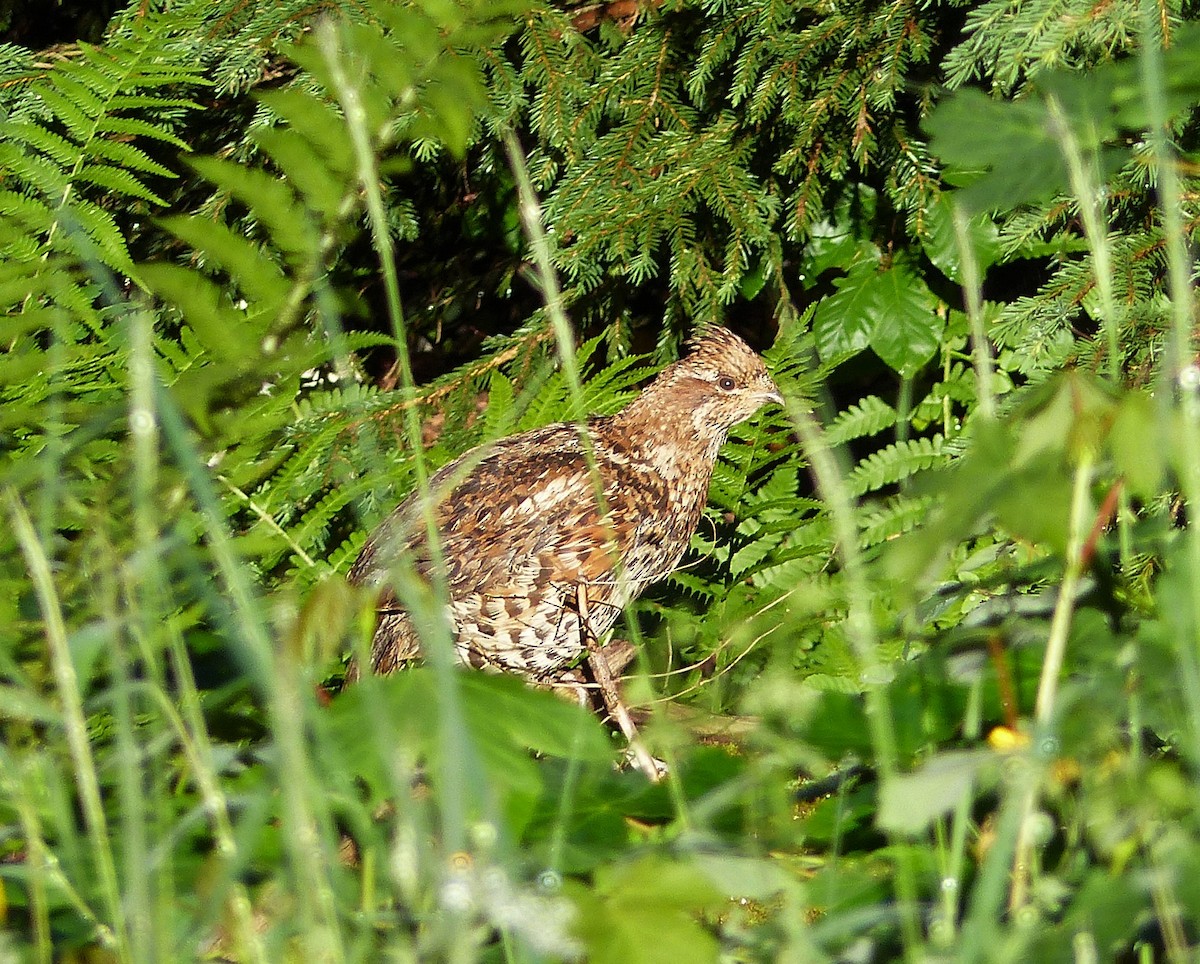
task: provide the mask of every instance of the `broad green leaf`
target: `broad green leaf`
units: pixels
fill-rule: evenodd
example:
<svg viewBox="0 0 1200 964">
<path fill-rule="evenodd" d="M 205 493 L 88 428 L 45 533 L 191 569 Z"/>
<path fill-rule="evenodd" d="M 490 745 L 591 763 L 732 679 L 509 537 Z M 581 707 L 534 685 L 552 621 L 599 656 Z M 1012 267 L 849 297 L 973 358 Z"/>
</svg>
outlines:
<svg viewBox="0 0 1200 964">
<path fill-rule="evenodd" d="M 1151 917 L 1151 898 L 1145 883 L 1133 874 L 1120 875 L 1093 866 L 1073 896 L 1065 919 L 1042 937 L 1030 950 L 1031 960 L 1064 960 L 1075 957 L 1080 944 L 1080 935 L 1086 935 L 1094 941 L 1101 959 L 1110 960 L 1118 958 L 1127 945 L 1130 922 Z M 1180 854 L 1182 861 L 1195 867 L 1195 854 Z M 1196 878 L 1190 874 L 1181 874 L 1178 879 L 1185 886 Z"/>
<path fill-rule="evenodd" d="M 819 352 L 823 359 L 828 360 L 859 352 L 868 347 L 880 314 L 880 303 L 877 281 L 878 271 L 875 263 L 861 262 L 853 266 L 846 276 L 834 282 L 838 292 L 819 303 L 813 315 L 813 331 Z"/>
<path fill-rule="evenodd" d="M 717 912 L 729 897 L 718 890 L 708 873 L 688 863 L 651 856 L 630 863 L 611 865 L 597 869 L 594 891 L 584 892 L 576 898 L 581 913 L 575 930 L 587 943 L 592 964 L 660 964 L 666 960 L 702 964 L 717 961 L 719 947 L 713 934 L 697 920 L 701 911 Z"/>
<path fill-rule="evenodd" d="M 531 687 L 516 677 L 455 670 L 453 681 L 462 717 L 454 721 L 446 715 L 437 673 L 428 667 L 415 667 L 371 683 L 397 732 L 414 751 L 444 766 L 464 764 L 445 760 L 444 726 L 463 726 L 454 736 L 484 767 L 494 788 L 501 791 L 517 789 L 531 799 L 541 786 L 530 750 L 547 755 L 608 763 L 612 758 L 612 746 L 597 717 L 577 704 Z M 331 706 L 334 737 L 354 756 L 362 776 L 382 789 L 388 785 L 373 746 L 357 753 L 350 745 L 371 727 L 370 706 L 359 687 L 349 687 Z"/>
<path fill-rule="evenodd" d="M 862 699 L 858 692 L 829 692 L 821 693 L 819 708 L 809 716 L 803 731 L 804 740 L 831 761 L 838 761 L 849 754 L 868 759 L 873 753 L 869 728 Z M 858 680 L 850 680 L 851 684 L 857 686 Z"/>
<path fill-rule="evenodd" d="M 1164 436 L 1161 412 L 1153 399 L 1146 392 L 1131 390 L 1119 402 L 1109 436 L 1109 442 L 1117 470 L 1123 475 L 1133 495 L 1144 498 L 1152 498 L 1161 488 L 1166 470 L 1167 454 L 1170 449 Z"/>
<path fill-rule="evenodd" d="M 1103 182 L 1129 159 L 1128 149 L 1112 145 L 1118 137 L 1117 110 L 1118 89 L 1129 99 L 1134 64 L 1108 64 L 1089 72 L 1059 71 L 1038 75 L 1027 97 L 1014 101 L 998 100 L 970 87 L 955 92 L 941 102 L 925 121 L 933 150 L 947 166 L 979 174 L 956 193 L 959 200 L 969 211 L 1010 210 L 1021 204 L 1037 202 L 1071 190 L 1066 158 L 1071 151 L 1078 151 Z"/>
<path fill-rule="evenodd" d="M 572 701 L 547 691 L 533 688 L 515 676 L 467 672 L 462 674 L 460 682 L 464 708 L 476 718 L 479 736 L 502 737 L 515 746 L 525 747 L 547 755 L 599 761 L 611 760 L 612 745 L 595 715 Z"/>
<path fill-rule="evenodd" d="M 803 281 L 809 283 L 827 270 L 836 269 L 844 271 L 858 260 L 878 260 L 880 253 L 878 248 L 870 239 L 870 227 L 876 215 L 877 197 L 873 189 L 861 185 L 854 189 L 847 190 L 824 219 L 810 226 L 802 260 Z"/>
<path fill-rule="evenodd" d="M 819 800 L 804 813 L 799 828 L 806 846 L 814 848 L 831 845 L 848 834 L 870 828 L 878 810 L 877 785 L 852 781 L 842 785 L 837 791 Z"/>
<path fill-rule="evenodd" d="M 883 782 L 880 788 L 877 821 L 880 828 L 890 832 L 911 835 L 923 832 L 933 820 L 951 810 L 967 794 L 972 793 L 975 786 L 996 763 L 996 754 L 990 750 L 954 750 L 937 754 L 912 772 L 899 774 Z"/>
<path fill-rule="evenodd" d="M 936 311 L 936 299 L 921 278 L 904 264 L 897 264 L 876 279 L 879 316 L 873 327 L 870 346 L 892 369 L 905 376 L 912 376 L 932 359 L 940 346 L 945 324 L 945 315 Z"/>
<path fill-rule="evenodd" d="M 919 370 L 936 353 L 945 321 L 934 312 L 936 300 L 922 279 L 907 265 L 897 263 L 883 270 L 874 262 L 860 262 L 852 267 L 847 275 L 835 282 L 838 292 L 818 305 L 813 317 L 813 330 L 822 359 L 836 359 L 870 347 L 894 370 L 909 376 Z"/>
<path fill-rule="evenodd" d="M 1013 102 L 999 101 L 976 89 L 968 88 L 956 92 L 939 103 L 925 121 L 924 126 L 931 136 L 931 148 L 944 164 L 968 171 L 978 171 L 982 175 L 958 192 L 959 200 L 972 211 L 1007 210 L 1018 204 L 1044 199 L 1065 191 L 1069 184 L 1067 172 L 1058 146 L 1046 128 L 1046 116 L 1042 105 L 1030 99 Z"/>
</svg>

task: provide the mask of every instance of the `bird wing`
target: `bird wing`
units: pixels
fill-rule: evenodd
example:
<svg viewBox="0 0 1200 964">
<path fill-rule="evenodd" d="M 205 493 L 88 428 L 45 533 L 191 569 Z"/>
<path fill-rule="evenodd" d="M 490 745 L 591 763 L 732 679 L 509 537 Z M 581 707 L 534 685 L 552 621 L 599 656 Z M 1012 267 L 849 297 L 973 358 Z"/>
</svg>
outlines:
<svg viewBox="0 0 1200 964">
<path fill-rule="evenodd" d="M 587 585 L 588 636 L 600 637 L 613 625 L 623 607 L 649 579 L 632 573 L 623 578 L 621 565 L 645 539 L 648 521 L 660 516 L 665 499 L 661 480 L 630 463 L 620 450 L 606 446 L 595 455 L 604 498 L 598 497 L 596 477 L 573 425 L 558 425 L 507 439 L 473 451 L 439 470 L 429 481 L 441 558 L 458 641 L 466 660 L 477 665 L 492 664 L 534 675 L 552 672 L 584 646 L 578 620 L 578 585 Z M 376 532 L 351 574 L 352 581 L 387 586 L 390 572 L 404 556 L 427 579 L 434 569 L 419 495 L 408 498 Z M 406 659 L 412 657 L 419 644 L 386 587 L 379 602 L 384 619 L 393 618 L 392 635 L 403 634 Z"/>
<path fill-rule="evenodd" d="M 597 460 L 602 496 L 573 426 L 554 426 L 555 433 L 528 440 L 519 436 L 516 444 L 498 446 L 474 466 L 467 477 L 438 503 L 437 519 L 451 595 L 466 591 L 499 589 L 511 582 L 582 582 L 600 584 L 611 581 L 614 570 L 635 539 L 639 520 L 636 489 L 622 473 L 623 467 L 598 452 Z"/>
</svg>

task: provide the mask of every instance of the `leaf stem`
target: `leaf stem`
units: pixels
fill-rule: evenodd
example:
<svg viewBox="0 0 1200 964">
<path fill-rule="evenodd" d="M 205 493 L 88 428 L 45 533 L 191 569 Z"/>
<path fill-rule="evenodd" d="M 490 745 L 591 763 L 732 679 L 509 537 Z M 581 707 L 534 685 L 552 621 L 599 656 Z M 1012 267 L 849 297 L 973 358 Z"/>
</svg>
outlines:
<svg viewBox="0 0 1200 964">
<path fill-rule="evenodd" d="M 953 223 L 960 252 L 963 278 L 962 286 L 964 293 L 971 336 L 972 359 L 975 370 L 980 413 L 986 420 L 994 418 L 996 411 L 993 362 L 983 314 L 981 282 L 979 268 L 970 234 L 968 216 L 959 205 L 953 204 Z"/>
</svg>

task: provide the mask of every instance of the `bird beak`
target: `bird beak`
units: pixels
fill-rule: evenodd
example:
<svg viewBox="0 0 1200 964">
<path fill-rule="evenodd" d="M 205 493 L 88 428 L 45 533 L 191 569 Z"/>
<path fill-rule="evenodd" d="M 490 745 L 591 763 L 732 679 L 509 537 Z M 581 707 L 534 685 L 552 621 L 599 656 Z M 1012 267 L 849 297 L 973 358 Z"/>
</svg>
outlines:
<svg viewBox="0 0 1200 964">
<path fill-rule="evenodd" d="M 772 382 L 768 382 L 768 387 L 766 387 L 759 393 L 763 404 L 770 403 L 774 403 L 782 406 L 786 403 L 782 394 L 776 385 Z"/>
</svg>

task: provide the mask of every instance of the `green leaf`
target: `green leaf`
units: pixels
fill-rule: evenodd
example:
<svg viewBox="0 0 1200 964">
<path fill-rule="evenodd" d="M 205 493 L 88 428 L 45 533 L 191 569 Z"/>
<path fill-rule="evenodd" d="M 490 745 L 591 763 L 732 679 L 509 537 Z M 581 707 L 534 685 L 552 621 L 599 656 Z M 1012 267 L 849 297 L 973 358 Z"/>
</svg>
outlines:
<svg viewBox="0 0 1200 964">
<path fill-rule="evenodd" d="M 0 191 L 0 215 L 16 220 L 31 233 L 47 232 L 53 227 L 55 220 L 53 214 L 44 201 L 24 194 L 10 191 Z"/>
<path fill-rule="evenodd" d="M 79 180 L 97 185 L 108 189 L 112 192 L 138 198 L 159 206 L 167 204 L 162 198 L 151 190 L 132 174 L 122 168 L 103 164 L 86 164 L 81 167 L 76 175 Z"/>
<path fill-rule="evenodd" d="M 14 122 L 0 125 L 0 134 L 6 137 L 21 141 L 43 152 L 59 165 L 66 166 L 73 164 L 79 158 L 79 149 L 76 144 L 35 124 L 27 122 Z"/>
<path fill-rule="evenodd" d="M 420 665 L 372 682 L 377 698 L 399 734 L 416 753 L 429 757 L 435 767 L 463 767 L 463 761 L 446 760 L 445 726 L 462 726 L 453 741 L 463 744 L 486 771 L 488 784 L 494 791 L 525 797 L 525 805 L 530 809 L 541 785 L 530 752 L 611 765 L 612 745 L 597 717 L 576 703 L 533 688 L 516 677 L 455 670 L 453 682 L 462 716 L 455 720 L 447 716 L 438 673 Z M 378 758 L 376 746 L 361 747 L 361 733 L 372 728 L 371 705 L 358 685 L 345 690 L 330 707 L 334 738 L 352 760 L 357 773 L 385 796 L 389 785 L 385 761 Z"/>
<path fill-rule="evenodd" d="M 576 703 L 544 690 L 534 689 L 517 677 L 468 672 L 461 675 L 460 682 L 463 703 L 468 715 L 477 724 L 476 733 L 482 739 L 506 738 L 512 745 L 534 750 L 545 755 L 601 762 L 612 760 L 612 744 L 596 716 Z"/>
<path fill-rule="evenodd" d="M 254 140 L 278 167 L 303 198 L 306 205 L 327 220 L 334 220 L 355 183 L 351 175 L 337 167 L 343 158 L 331 159 L 315 152 L 313 143 L 296 130 L 286 127 L 274 127 L 255 132 Z M 329 112 L 330 123 L 340 123 L 340 119 Z"/>
<path fill-rule="evenodd" d="M 879 357 L 901 375 L 912 376 L 927 364 L 938 351 L 945 326 L 945 315 L 935 311 L 937 301 L 921 277 L 904 265 L 897 265 L 876 278 L 876 299 L 880 316 L 876 319 L 870 345 Z"/>
<path fill-rule="evenodd" d="M 311 256 L 318 246 L 317 231 L 289 184 L 265 171 L 217 158 L 204 157 L 192 159 L 192 166 L 204 176 L 242 202 L 269 231 L 273 241 L 283 252 L 298 257 Z M 310 157 L 308 167 L 317 166 Z"/>
<path fill-rule="evenodd" d="M 1018 204 L 1048 198 L 1066 190 L 1069 182 L 1066 168 L 1058 147 L 1045 128 L 1045 115 L 1041 105 L 1032 101 L 1006 102 L 997 100 L 976 89 L 966 88 L 944 98 L 926 119 L 924 125 L 931 136 L 930 146 L 944 163 L 964 170 L 980 172 L 981 176 L 958 192 L 961 202 L 973 211 L 1007 210 Z M 1013 157 L 1020 157 L 1020 163 L 1010 163 Z"/>
<path fill-rule="evenodd" d="M 70 181 L 61 169 L 44 155 L 23 150 L 13 141 L 0 136 L 0 167 L 6 171 L 6 182 L 9 175 L 18 175 L 53 203 L 57 204 L 66 191 Z M 0 134 L 5 133 L 0 128 Z"/>
<path fill-rule="evenodd" d="M 127 138 L 134 137 L 142 137 L 166 143 L 185 151 L 190 149 L 188 144 L 165 128 L 141 119 L 128 117 L 115 117 L 110 115 L 100 118 L 96 124 L 96 132 L 112 134 Z M 193 108 L 200 106 L 192 103 Z"/>
<path fill-rule="evenodd" d="M 91 156 L 108 160 L 121 167 L 169 179 L 178 179 L 179 175 L 175 172 L 150 158 L 141 150 L 127 143 L 100 139 L 95 139 L 89 144 Z"/>
<path fill-rule="evenodd" d="M 7 721 L 18 720 L 41 724 L 56 725 L 61 724 L 62 714 L 60 710 L 28 688 L 0 683 L 0 703 L 4 708 L 4 715 Z"/>
<path fill-rule="evenodd" d="M 309 149 L 307 164 L 322 163 L 343 183 L 355 183 L 355 167 L 352 143 L 347 133 L 344 119 L 331 107 L 310 93 L 294 88 L 290 88 L 262 94 L 259 98 L 270 111 L 287 122 L 290 128 L 307 142 Z M 260 142 L 266 144 L 272 132 L 269 127 L 256 135 Z M 300 166 L 304 166 L 303 155 L 295 152 L 289 154 Z"/>
<path fill-rule="evenodd" d="M 962 272 L 962 254 L 954 221 L 953 201 L 951 195 L 939 193 L 933 203 L 924 208 L 924 230 L 921 235 L 921 244 L 926 255 L 935 266 L 952 281 L 961 284 L 964 280 Z M 987 215 L 978 214 L 968 220 L 967 232 L 980 277 L 998 260 L 1001 252 L 998 228 Z"/>
<path fill-rule="evenodd" d="M 861 399 L 839 414 L 825 430 L 826 442 L 831 446 L 841 445 L 851 440 L 879 433 L 895 425 L 897 418 L 896 410 L 877 396 L 873 395 Z"/>
<path fill-rule="evenodd" d="M 844 271 L 859 260 L 878 260 L 881 253 L 870 237 L 870 227 L 876 217 L 877 195 L 874 190 L 863 185 L 855 185 L 844 192 L 827 216 L 809 227 L 809 237 L 804 249 L 802 264 L 805 281 L 813 280 L 824 272 L 835 268 Z"/>
<path fill-rule="evenodd" d="M 922 279 L 907 265 L 899 262 L 884 270 L 870 262 L 861 262 L 851 268 L 847 275 L 835 282 L 837 293 L 821 302 L 814 313 L 813 330 L 819 352 L 824 360 L 837 359 L 870 347 L 892 368 L 902 374 L 912 375 L 932 358 L 938 348 L 945 321 L 934 311 L 936 300 Z"/>
<path fill-rule="evenodd" d="M 1011 210 L 1018 205 L 1042 201 L 1069 191 L 1070 181 L 1065 152 L 1069 138 L 1086 162 L 1096 161 L 1102 181 L 1128 160 L 1128 151 L 1107 146 L 1106 142 L 1116 137 L 1114 91 L 1121 74 L 1112 65 L 1085 73 L 1062 71 L 1039 75 L 1029 96 L 1017 101 L 1001 101 L 970 87 L 945 97 L 924 123 L 931 136 L 931 147 L 944 164 L 978 175 L 957 192 L 956 197 L 970 212 Z"/>
<path fill-rule="evenodd" d="M 821 694 L 818 709 L 811 714 L 803 732 L 804 739 L 829 760 L 836 761 L 850 754 L 869 759 L 873 754 L 869 725 L 862 700 L 857 691 L 858 680 L 848 680 L 846 692 L 827 691 Z"/>
<path fill-rule="evenodd" d="M 241 364 L 256 358 L 260 350 L 259 342 L 246 322 L 245 315 L 229 304 L 227 291 L 194 270 L 171 264 L 148 264 L 141 267 L 142 277 L 154 292 L 178 308 L 203 346 L 217 357 Z"/>
<path fill-rule="evenodd" d="M 137 274 L 129 255 L 124 236 L 112 215 L 98 205 L 86 200 L 79 200 L 74 204 L 60 210 L 60 217 L 65 228 L 65 233 L 75 246 L 75 250 L 85 258 L 94 257 L 116 271 L 131 276 Z M 87 239 L 80 238 L 78 227 L 82 227 Z"/>
<path fill-rule="evenodd" d="M 944 463 L 946 459 L 944 438 L 940 434 L 932 437 L 921 437 L 891 444 L 873 453 L 859 463 L 846 479 L 851 494 L 861 495 L 901 481 L 918 472 Z"/>
<path fill-rule="evenodd" d="M 819 352 L 823 359 L 830 360 L 859 352 L 868 347 L 879 317 L 880 307 L 876 288 L 877 266 L 866 261 L 853 266 L 847 275 L 834 282 L 837 293 L 819 303 L 813 315 L 813 331 Z"/>
<path fill-rule="evenodd" d="M 163 219 L 164 226 L 196 251 L 203 253 L 208 261 L 225 269 L 238 285 L 247 300 L 254 302 L 253 309 L 271 311 L 285 299 L 289 286 L 288 280 L 264 250 L 224 225 L 202 217 L 172 216 Z"/>
<path fill-rule="evenodd" d="M 1151 498 L 1161 489 L 1166 469 L 1167 453 L 1181 446 L 1167 444 L 1159 411 L 1154 399 L 1145 392 L 1133 390 L 1126 393 L 1119 403 L 1109 436 L 1110 446 L 1117 469 L 1124 477 L 1133 495 L 1143 498 Z"/>
<path fill-rule="evenodd" d="M 729 899 L 716 888 L 709 874 L 692 865 L 651 855 L 631 863 L 611 865 L 597 869 L 595 889 L 576 896 L 581 916 L 575 930 L 587 942 L 591 964 L 658 964 L 671 960 L 699 964 L 718 961 L 719 946 L 712 933 L 698 922 L 697 914 L 703 911 L 716 912 Z"/>
<path fill-rule="evenodd" d="M 879 790 L 878 826 L 885 831 L 908 835 L 920 834 L 937 818 L 953 809 L 966 794 L 970 794 L 989 768 L 995 767 L 998 758 L 992 750 L 954 750 L 937 754 L 912 772 L 899 774 L 883 782 Z"/>
</svg>

